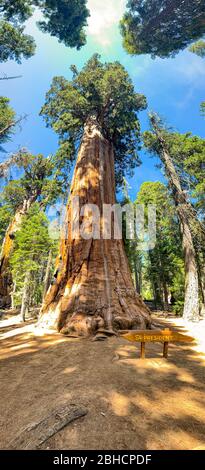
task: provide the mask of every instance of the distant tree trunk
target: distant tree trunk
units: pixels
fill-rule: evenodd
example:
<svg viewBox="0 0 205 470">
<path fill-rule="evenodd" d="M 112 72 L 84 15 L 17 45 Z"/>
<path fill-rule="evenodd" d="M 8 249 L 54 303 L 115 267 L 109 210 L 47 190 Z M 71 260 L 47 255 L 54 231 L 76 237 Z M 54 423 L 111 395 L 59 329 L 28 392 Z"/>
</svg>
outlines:
<svg viewBox="0 0 205 470">
<path fill-rule="evenodd" d="M 166 146 L 166 143 L 158 126 L 154 118 L 152 120 L 153 128 L 156 134 L 161 147 L 161 158 L 164 164 L 166 173 L 171 187 L 180 223 L 182 235 L 182 241 L 184 253 L 185 267 L 185 294 L 183 318 L 187 320 L 199 320 L 199 292 L 198 277 L 196 255 L 191 231 L 190 216 L 190 206 L 182 189 L 180 180 Z"/>
<path fill-rule="evenodd" d="M 201 290 L 202 300 L 202 304 L 200 314 L 200 316 L 205 317 L 205 274 L 204 272 L 201 278 Z"/>
<path fill-rule="evenodd" d="M 164 307 L 165 311 L 168 311 L 169 309 L 169 294 L 166 281 L 164 279 L 163 281 L 163 293 L 164 303 Z"/>
<path fill-rule="evenodd" d="M 48 255 L 48 259 L 47 262 L 45 275 L 44 280 L 44 284 L 43 299 L 43 301 L 45 297 L 47 292 L 50 285 L 51 270 L 52 266 L 52 250 L 50 250 Z"/>
<path fill-rule="evenodd" d="M 201 297 L 200 316 L 203 317 L 205 316 L 205 258 L 203 250 L 200 246 L 198 251 L 196 246 L 196 252 L 197 266 L 198 272 L 199 286 Z M 199 255 L 202 253 L 202 256 Z"/>
<path fill-rule="evenodd" d="M 141 294 L 142 290 L 142 266 L 141 259 L 137 256 L 135 259 L 135 265 L 137 280 L 136 285 L 138 294 L 142 295 Z"/>
<path fill-rule="evenodd" d="M 154 303 L 156 311 L 160 306 L 160 308 L 163 307 L 162 303 L 162 299 L 160 293 L 161 292 L 160 287 L 159 287 L 157 282 L 155 281 L 153 281 L 152 286 L 153 293 L 154 299 Z"/>
<path fill-rule="evenodd" d="M 22 321 L 25 322 L 26 317 L 26 313 L 27 315 L 29 309 L 30 303 L 31 286 L 32 274 L 30 270 L 28 270 L 25 276 L 23 292 L 21 308 L 21 312 L 20 313 Z"/>
<path fill-rule="evenodd" d="M 164 310 L 167 311 L 169 310 L 169 303 L 168 298 L 169 294 L 168 293 L 168 289 L 166 280 L 165 275 L 165 268 L 164 263 L 166 263 L 166 260 L 164 260 L 160 251 L 160 249 L 158 249 L 158 254 L 160 270 L 160 275 L 162 288 L 163 294 L 163 302 Z"/>
<path fill-rule="evenodd" d="M 139 292 L 141 295 L 142 289 L 142 268 L 140 265 L 139 276 Z"/>
<path fill-rule="evenodd" d="M 16 291 L 16 282 L 13 283 L 13 288 L 11 292 L 11 309 L 13 310 L 15 308 L 14 295 Z"/>
<path fill-rule="evenodd" d="M 122 239 L 103 239 L 102 235 L 103 215 L 103 204 L 115 204 L 114 154 L 112 144 L 103 137 L 101 130 L 95 119 L 90 118 L 86 125 L 77 161 L 71 188 L 71 196 L 67 207 L 66 222 L 68 234 L 66 239 L 61 239 L 60 256 L 60 264 L 56 271 L 56 283 L 50 287 L 45 299 L 39 319 L 39 325 L 49 327 L 56 327 L 61 333 L 68 334 L 87 335 L 93 334 L 100 329 L 113 331 L 118 329 L 145 328 L 150 326 L 150 312 L 136 292 L 133 284 Z M 84 239 L 81 234 L 73 238 L 71 232 L 72 208 L 72 201 L 75 196 L 79 197 L 80 211 L 84 204 L 93 204 L 99 208 L 100 214 L 100 235 L 99 239 L 90 238 Z M 80 229 L 86 221 L 86 217 L 80 217 Z"/>
<path fill-rule="evenodd" d="M 154 250 L 149 250 L 149 261 L 150 265 L 154 271 L 153 273 L 152 271 L 152 279 L 151 279 L 153 295 L 154 297 L 154 301 L 155 309 L 158 309 L 159 307 L 163 309 L 163 295 L 160 277 L 156 268 L 160 267 L 159 264 L 158 253 L 152 251 Z"/>
<path fill-rule="evenodd" d="M 0 305 L 2 308 L 7 307 L 7 308 L 11 306 L 11 300 L 12 280 L 11 271 L 9 266 L 9 262 L 11 254 L 13 247 L 15 236 L 15 234 L 20 228 L 23 216 L 27 213 L 31 203 L 31 200 L 25 200 L 21 208 L 18 209 L 13 219 L 9 225 L 5 234 L 4 240 L 2 246 L 0 257 Z"/>
<path fill-rule="evenodd" d="M 134 265 L 134 270 L 135 284 L 137 293 L 139 294 L 141 293 L 140 288 L 139 275 L 139 271 L 138 273 L 136 262 Z"/>
</svg>

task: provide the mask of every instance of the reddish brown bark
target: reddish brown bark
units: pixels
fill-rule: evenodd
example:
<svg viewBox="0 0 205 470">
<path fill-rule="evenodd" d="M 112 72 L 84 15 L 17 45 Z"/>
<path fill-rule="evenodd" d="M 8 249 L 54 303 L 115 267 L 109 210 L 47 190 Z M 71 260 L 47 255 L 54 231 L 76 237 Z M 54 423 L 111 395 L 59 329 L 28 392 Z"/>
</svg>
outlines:
<svg viewBox="0 0 205 470">
<path fill-rule="evenodd" d="M 134 288 L 122 240 L 88 239 L 80 238 L 73 239 L 71 232 L 72 198 L 79 196 L 80 208 L 87 203 L 96 205 L 100 208 L 101 228 L 103 223 L 102 210 L 103 204 L 115 204 L 114 158 L 112 146 L 102 135 L 97 125 L 90 122 L 86 125 L 77 161 L 71 188 L 71 193 L 67 208 L 66 219 L 66 224 L 68 228 L 68 234 L 67 239 L 62 239 L 60 248 L 59 265 L 56 281 L 49 289 L 42 308 L 39 324 L 44 326 L 55 327 L 62 333 L 67 334 L 76 333 L 80 335 L 92 334 L 100 329 L 112 330 L 150 327 L 150 315 L 149 311 Z"/>
</svg>

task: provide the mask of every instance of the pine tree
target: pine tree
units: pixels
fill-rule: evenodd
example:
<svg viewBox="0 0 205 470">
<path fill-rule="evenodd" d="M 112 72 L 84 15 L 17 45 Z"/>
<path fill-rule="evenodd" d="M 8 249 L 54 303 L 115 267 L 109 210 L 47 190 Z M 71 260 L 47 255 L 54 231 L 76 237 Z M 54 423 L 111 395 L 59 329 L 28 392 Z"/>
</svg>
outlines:
<svg viewBox="0 0 205 470">
<path fill-rule="evenodd" d="M 16 305 L 20 304 L 22 320 L 25 321 L 26 315 L 29 309 L 31 303 L 39 303 L 39 296 L 41 300 L 42 292 L 42 285 L 41 281 L 42 277 L 41 268 L 45 268 L 45 263 L 52 245 L 52 241 L 49 236 L 48 229 L 48 220 L 45 215 L 40 209 L 39 205 L 36 203 L 31 206 L 26 215 L 24 215 L 20 228 L 16 234 L 12 253 L 10 258 L 10 262 L 12 273 L 12 277 L 16 286 L 14 296 Z M 39 292 L 37 286 L 41 287 Z"/>
<path fill-rule="evenodd" d="M 184 190 L 179 170 L 180 166 L 180 146 L 175 146 L 175 140 L 166 130 L 157 115 L 151 114 L 150 117 L 153 132 L 145 132 L 144 137 L 144 141 L 146 148 L 155 153 L 159 156 L 163 164 L 166 175 L 170 186 L 177 211 L 181 229 L 185 263 L 185 290 L 184 313 L 184 319 L 199 319 L 199 278 L 197 260 L 197 256 L 193 233 L 194 227 L 199 227 L 201 232 L 201 225 L 187 197 L 187 193 Z M 178 148 L 178 168 L 175 162 L 173 152 L 173 147 Z M 171 139 L 172 145 L 170 145 L 170 140 Z"/>
<path fill-rule="evenodd" d="M 144 254 L 144 275 L 151 283 L 155 306 L 155 307 L 159 306 L 167 310 L 169 307 L 169 298 L 173 291 L 173 285 L 176 281 L 175 277 L 176 271 L 183 257 L 181 244 L 180 233 L 175 207 L 169 194 L 168 190 L 165 185 L 159 182 L 144 182 L 141 186 L 137 196 L 136 204 L 143 204 L 145 209 L 145 214 L 147 218 L 148 204 L 156 205 L 157 234 L 155 247 Z"/>
<path fill-rule="evenodd" d="M 12 279 L 9 264 L 10 257 L 12 250 L 15 237 L 21 225 L 22 219 L 34 202 L 39 202 L 42 209 L 44 209 L 55 202 L 58 198 L 62 196 L 65 190 L 65 174 L 67 180 L 67 174 L 69 167 L 69 162 L 65 162 L 62 157 L 57 163 L 55 157 L 45 157 L 40 154 L 35 156 L 25 151 L 21 151 L 15 159 L 16 165 L 20 168 L 23 173 L 19 180 L 12 180 L 5 186 L 2 197 L 10 208 L 13 213 L 13 215 L 5 233 L 0 256 L 0 303 L 2 307 L 6 306 L 10 306 L 11 300 L 10 294 L 12 283 Z"/>
</svg>

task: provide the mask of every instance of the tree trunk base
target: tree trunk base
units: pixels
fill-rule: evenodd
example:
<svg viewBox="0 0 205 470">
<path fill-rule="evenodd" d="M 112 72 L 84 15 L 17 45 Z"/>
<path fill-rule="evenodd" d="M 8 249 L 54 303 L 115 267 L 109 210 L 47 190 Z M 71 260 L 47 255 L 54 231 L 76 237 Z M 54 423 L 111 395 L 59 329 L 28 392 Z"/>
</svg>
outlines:
<svg viewBox="0 0 205 470">
<path fill-rule="evenodd" d="M 105 290 L 98 291 L 97 286 L 92 286 L 91 281 L 88 287 L 88 296 L 86 296 L 86 286 L 82 284 L 79 289 L 80 291 L 76 297 L 71 288 L 69 296 L 67 287 L 56 293 L 56 300 L 51 302 L 51 304 L 44 304 L 40 316 L 38 324 L 41 327 L 55 329 L 62 334 L 70 336 L 85 336 L 102 335 L 107 336 L 116 335 L 119 330 L 144 329 L 151 327 L 151 319 L 149 310 L 144 304 L 131 285 L 129 289 L 124 288 L 124 296 L 121 290 L 117 288 L 117 279 L 115 276 L 113 283 L 109 281 L 110 290 L 109 293 L 110 297 L 107 301 Z M 47 295 L 47 302 L 49 294 L 53 297 L 54 290 L 58 290 L 56 286 L 52 286 Z M 115 278 L 116 285 L 112 286 Z M 102 282 L 106 284 L 106 278 Z"/>
<path fill-rule="evenodd" d="M 8 294 L 4 296 L 1 296 L 0 299 L 0 308 L 5 309 L 7 309 L 11 307 L 11 296 L 12 295 Z"/>
</svg>

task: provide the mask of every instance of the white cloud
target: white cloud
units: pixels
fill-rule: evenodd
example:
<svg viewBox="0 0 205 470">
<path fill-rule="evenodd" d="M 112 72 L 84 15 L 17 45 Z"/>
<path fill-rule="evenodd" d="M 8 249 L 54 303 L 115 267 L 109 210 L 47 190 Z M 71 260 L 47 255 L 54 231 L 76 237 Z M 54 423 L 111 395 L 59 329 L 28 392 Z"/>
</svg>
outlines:
<svg viewBox="0 0 205 470">
<path fill-rule="evenodd" d="M 113 40 L 113 27 L 117 25 L 122 17 L 125 10 L 125 6 L 128 0 L 88 0 L 88 8 L 90 11 L 90 17 L 88 20 L 88 33 L 94 38 L 96 42 L 103 46 L 106 46 L 111 44 Z"/>
<path fill-rule="evenodd" d="M 185 78 L 189 83 L 193 84 L 199 83 L 200 80 L 204 80 L 205 74 L 205 63 L 204 59 L 202 59 L 193 54 L 189 53 L 185 50 L 182 54 L 177 57 L 176 57 L 174 65 L 175 68 L 174 73 L 177 73 L 178 77 L 183 79 Z"/>
</svg>

